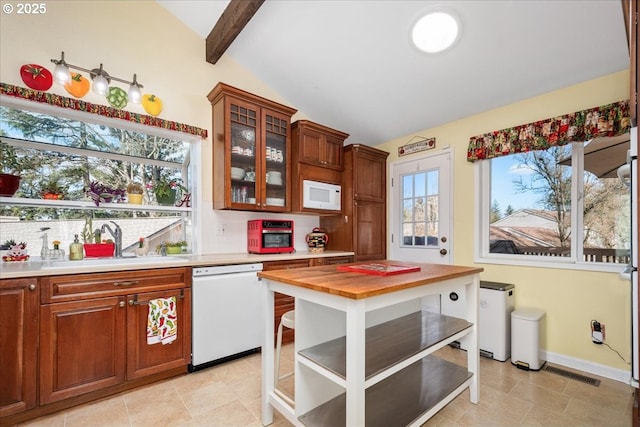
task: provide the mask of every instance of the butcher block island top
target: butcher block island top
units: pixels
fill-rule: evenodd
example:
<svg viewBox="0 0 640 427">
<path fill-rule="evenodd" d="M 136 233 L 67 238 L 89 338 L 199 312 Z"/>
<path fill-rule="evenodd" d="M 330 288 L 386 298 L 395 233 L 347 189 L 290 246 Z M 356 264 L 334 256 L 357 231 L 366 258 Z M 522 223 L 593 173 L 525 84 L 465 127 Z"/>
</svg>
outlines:
<svg viewBox="0 0 640 427">
<path fill-rule="evenodd" d="M 260 278 L 272 280 L 317 291 L 353 299 L 362 299 L 410 288 L 429 284 L 482 272 L 482 268 L 451 265 L 413 263 L 400 261 L 384 260 L 372 262 L 364 262 L 352 265 L 367 266 L 373 264 L 380 265 L 418 267 L 420 271 L 386 275 L 369 274 L 361 272 L 347 272 L 334 265 L 299 269 L 264 271 L 257 274 Z"/>
<path fill-rule="evenodd" d="M 385 260 L 350 264 L 341 266 L 331 265 L 298 269 L 266 271 L 259 273 L 264 285 L 265 337 L 262 355 L 262 424 L 269 425 L 273 420 L 273 409 L 277 410 L 295 426 L 420 426 L 467 388 L 471 403 L 479 403 L 479 353 L 477 335 L 479 273 L 484 269 L 464 266 L 425 264 Z M 275 292 L 295 297 L 295 324 L 294 397 L 279 389 L 274 370 L 274 329 L 273 304 Z M 454 291 L 461 296 L 461 317 L 446 316 L 421 310 L 421 298 L 428 295 L 447 294 Z M 454 341 L 462 341 L 467 351 L 467 366 L 462 366 L 440 359 L 432 353 Z"/>
</svg>

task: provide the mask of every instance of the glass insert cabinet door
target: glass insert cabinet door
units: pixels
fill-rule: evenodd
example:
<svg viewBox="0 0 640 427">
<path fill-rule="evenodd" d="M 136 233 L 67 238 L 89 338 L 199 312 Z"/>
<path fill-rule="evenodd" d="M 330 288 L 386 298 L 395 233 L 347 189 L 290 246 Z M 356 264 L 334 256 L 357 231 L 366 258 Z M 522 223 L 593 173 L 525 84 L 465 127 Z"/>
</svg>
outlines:
<svg viewBox="0 0 640 427">
<path fill-rule="evenodd" d="M 259 126 L 259 111 L 255 108 L 251 108 L 241 103 L 231 102 L 229 106 L 230 121 L 231 161 L 230 173 L 231 185 L 231 201 L 235 204 L 256 204 L 256 172 L 259 147 L 257 143 L 257 137 L 260 131 Z"/>
<path fill-rule="evenodd" d="M 289 119 L 265 112 L 264 114 L 265 146 L 264 154 L 265 196 L 264 204 L 268 207 L 285 207 L 287 204 L 286 196 L 287 168 L 288 145 Z"/>
</svg>

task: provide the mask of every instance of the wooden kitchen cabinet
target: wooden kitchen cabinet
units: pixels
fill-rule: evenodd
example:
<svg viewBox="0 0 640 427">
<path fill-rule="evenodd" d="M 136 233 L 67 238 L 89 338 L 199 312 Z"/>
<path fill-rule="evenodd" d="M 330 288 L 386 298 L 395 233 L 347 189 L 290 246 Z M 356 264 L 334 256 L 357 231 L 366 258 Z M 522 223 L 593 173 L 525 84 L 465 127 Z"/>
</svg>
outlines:
<svg viewBox="0 0 640 427">
<path fill-rule="evenodd" d="M 46 404 L 122 383 L 125 378 L 126 312 L 125 297 L 111 297 L 43 305 L 41 309 L 40 347 L 40 404 Z"/>
<path fill-rule="evenodd" d="M 343 173 L 342 190 L 342 216 L 326 216 L 320 217 L 320 224 L 330 236 L 330 240 L 327 249 L 334 250 L 354 251 L 354 261 L 380 260 L 386 258 L 386 161 L 388 153 L 374 148 L 362 145 L 350 145 L 344 148 L 345 169 Z"/>
<path fill-rule="evenodd" d="M 191 288 L 182 288 L 167 291 L 149 292 L 127 296 L 127 379 L 139 378 L 174 368 L 184 367 L 190 363 L 191 345 Z M 157 344 L 147 345 L 146 329 L 148 316 L 148 302 L 153 299 L 162 298 L 168 298 L 172 296 L 176 298 L 176 308 L 178 315 L 178 333 L 175 341 L 167 345 Z"/>
<path fill-rule="evenodd" d="M 299 120 L 292 124 L 292 133 L 294 144 L 294 157 L 298 162 L 313 166 L 343 171 L 343 146 L 344 142 L 349 135 L 344 133 L 307 120 Z"/>
<path fill-rule="evenodd" d="M 190 302 L 191 272 L 189 267 L 105 273 L 53 276 L 41 279 L 40 334 L 39 368 L 40 372 L 39 403 L 43 405 L 101 390 L 106 390 L 143 377 L 175 370 L 186 372 L 191 352 L 191 315 Z M 149 299 L 170 297 L 177 296 L 178 333 L 176 341 L 166 345 L 158 344 L 148 345 L 146 341 L 147 316 Z"/>
<path fill-rule="evenodd" d="M 33 278 L 26 279 L 12 279 L 0 280 L 0 418 L 23 412 L 36 406 L 37 377 L 38 317 L 39 296 L 37 279 Z"/>
<path fill-rule="evenodd" d="M 291 155 L 291 118 L 296 110 L 220 82 L 208 95 L 213 111 L 213 205 L 215 209 L 228 209 L 254 211 L 285 212 L 291 210 Z"/>
<path fill-rule="evenodd" d="M 329 214 L 334 215 L 340 212 L 330 212 L 303 207 L 303 181 L 308 180 L 341 185 L 344 166 L 343 157 L 343 146 L 345 139 L 350 135 L 307 120 L 299 120 L 292 124 L 292 178 L 291 182 L 292 196 L 292 212 L 316 214 Z"/>
</svg>

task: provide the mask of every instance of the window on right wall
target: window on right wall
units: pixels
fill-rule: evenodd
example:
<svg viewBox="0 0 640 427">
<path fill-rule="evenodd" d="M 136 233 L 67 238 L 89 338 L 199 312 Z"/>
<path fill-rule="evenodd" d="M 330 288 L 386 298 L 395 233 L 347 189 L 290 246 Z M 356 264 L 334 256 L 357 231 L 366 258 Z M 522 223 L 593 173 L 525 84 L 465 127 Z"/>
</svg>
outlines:
<svg viewBox="0 0 640 427">
<path fill-rule="evenodd" d="M 610 143 L 597 140 L 586 143 L 577 143 L 503 156 L 476 162 L 477 182 L 479 186 L 476 262 L 569 268 L 620 272 L 629 261 L 630 251 L 630 193 L 627 183 L 616 174 L 617 165 L 609 170 L 604 164 L 605 156 L 596 154 L 589 156 Z M 629 144 L 626 140 L 626 148 L 620 143 L 616 157 L 624 156 Z"/>
</svg>

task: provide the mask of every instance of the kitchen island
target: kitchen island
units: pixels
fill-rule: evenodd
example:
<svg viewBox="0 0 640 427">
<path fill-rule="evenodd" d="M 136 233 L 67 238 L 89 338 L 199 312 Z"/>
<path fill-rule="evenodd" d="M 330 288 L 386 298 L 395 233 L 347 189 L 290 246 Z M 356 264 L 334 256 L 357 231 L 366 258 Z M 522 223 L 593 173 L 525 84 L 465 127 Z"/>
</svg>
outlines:
<svg viewBox="0 0 640 427">
<path fill-rule="evenodd" d="M 280 270 L 258 273 L 264 284 L 263 297 L 265 342 L 263 347 L 262 412 L 262 425 L 272 424 L 274 407 L 296 426 L 361 426 L 420 425 L 468 387 L 472 404 L 479 402 L 479 354 L 477 342 L 477 311 L 480 268 L 390 261 L 376 261 L 381 267 L 399 265 L 418 267 L 419 271 L 385 276 L 346 271 L 337 266 L 325 266 L 291 270 Z M 273 292 L 278 292 L 295 297 L 295 396 L 293 405 L 274 385 Z M 465 316 L 461 319 L 427 312 L 420 310 L 420 299 L 426 295 L 460 293 L 466 302 Z M 456 340 L 463 340 L 467 351 L 467 367 L 462 367 L 436 358 L 430 354 Z"/>
</svg>

